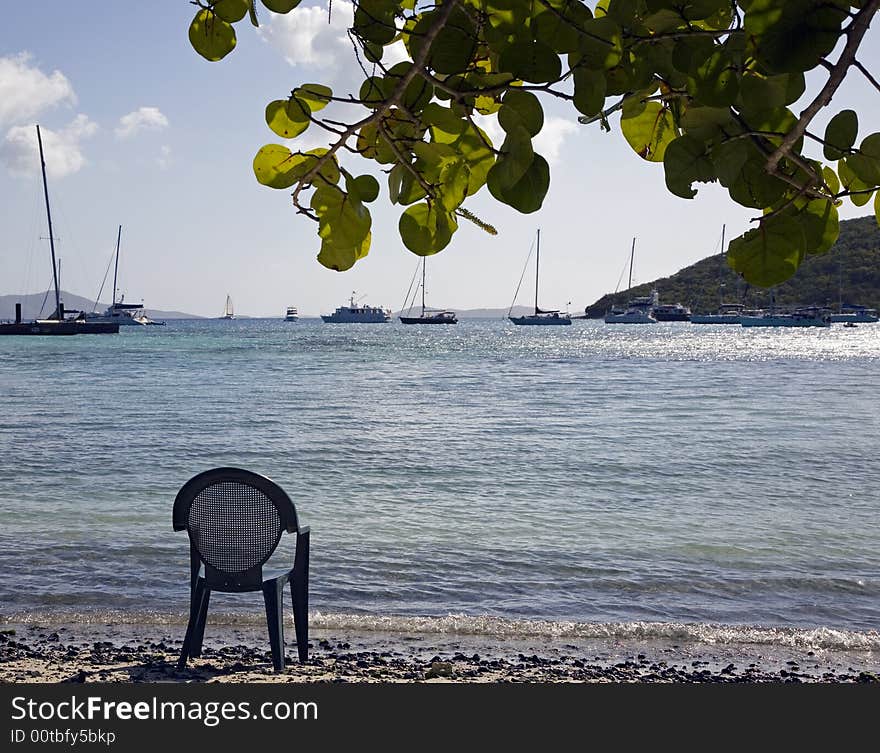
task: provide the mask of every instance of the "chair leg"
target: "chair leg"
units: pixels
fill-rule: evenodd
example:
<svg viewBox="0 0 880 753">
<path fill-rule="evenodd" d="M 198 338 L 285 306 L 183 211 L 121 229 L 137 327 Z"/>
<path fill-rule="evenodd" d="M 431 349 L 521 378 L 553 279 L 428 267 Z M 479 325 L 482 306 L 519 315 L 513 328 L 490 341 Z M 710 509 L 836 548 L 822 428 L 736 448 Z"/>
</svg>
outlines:
<svg viewBox="0 0 880 753">
<path fill-rule="evenodd" d="M 297 536 L 294 570 L 290 582 L 290 587 L 293 606 L 294 624 L 297 642 L 298 655 L 300 662 L 308 661 L 308 594 L 310 537 L 308 529 Z"/>
<path fill-rule="evenodd" d="M 276 579 L 263 583 L 263 591 L 268 628 L 274 668 L 277 671 L 282 671 L 285 665 L 284 650 L 283 619 L 282 604 L 283 584 Z"/>
<path fill-rule="evenodd" d="M 193 640 L 201 610 L 201 606 L 205 591 L 208 589 L 203 579 L 199 579 L 196 583 L 191 595 L 190 613 L 186 632 L 177 667 L 180 671 L 185 667 L 187 660 L 191 655 Z"/>
<path fill-rule="evenodd" d="M 194 658 L 201 656 L 207 614 L 211 592 L 207 585 L 203 590 L 196 624 L 194 630 L 190 652 L 190 656 Z"/>
<path fill-rule="evenodd" d="M 294 624 L 299 661 L 304 662 L 308 660 L 308 571 L 304 573 L 297 572 L 290 581 L 290 586 L 293 608 Z"/>
</svg>

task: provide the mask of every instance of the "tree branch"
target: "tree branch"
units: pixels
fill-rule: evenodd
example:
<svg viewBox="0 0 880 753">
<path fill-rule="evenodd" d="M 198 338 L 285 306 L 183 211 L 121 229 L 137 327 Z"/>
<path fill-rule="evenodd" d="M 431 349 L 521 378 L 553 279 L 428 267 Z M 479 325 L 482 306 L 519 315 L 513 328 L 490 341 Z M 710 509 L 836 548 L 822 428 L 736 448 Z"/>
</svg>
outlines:
<svg viewBox="0 0 880 753">
<path fill-rule="evenodd" d="M 880 0 L 869 0 L 864 7 L 859 10 L 853 22 L 846 30 L 847 43 L 839 59 L 832 69 L 828 81 L 816 97 L 801 114 L 796 125 L 769 156 L 766 165 L 768 174 L 776 174 L 778 165 L 782 158 L 789 155 L 793 146 L 803 135 L 809 124 L 820 110 L 829 104 L 833 96 L 845 77 L 850 66 L 855 63 L 855 55 L 874 15 L 880 7 Z"/>
</svg>

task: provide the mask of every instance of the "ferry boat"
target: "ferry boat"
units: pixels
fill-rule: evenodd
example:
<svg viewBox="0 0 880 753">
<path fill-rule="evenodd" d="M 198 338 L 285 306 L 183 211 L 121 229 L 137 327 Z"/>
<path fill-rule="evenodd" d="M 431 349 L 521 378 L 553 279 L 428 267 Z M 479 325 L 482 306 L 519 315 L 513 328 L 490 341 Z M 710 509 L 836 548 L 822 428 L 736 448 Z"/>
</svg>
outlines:
<svg viewBox="0 0 880 753">
<path fill-rule="evenodd" d="M 356 294 L 353 290 L 348 306 L 339 306 L 334 313 L 320 316 L 325 323 L 387 323 L 392 319 L 391 311 L 380 307 L 366 306 L 359 305 L 356 300 Z"/>
<path fill-rule="evenodd" d="M 285 321 L 298 321 L 298 311 L 296 307 L 292 306 L 287 306 L 286 311 L 284 318 Z"/>
<path fill-rule="evenodd" d="M 772 311 L 754 315 L 742 315 L 740 322 L 741 326 L 746 327 L 830 327 L 829 315 L 824 309 L 814 306 L 797 308 L 790 313 L 777 313 Z"/>
</svg>

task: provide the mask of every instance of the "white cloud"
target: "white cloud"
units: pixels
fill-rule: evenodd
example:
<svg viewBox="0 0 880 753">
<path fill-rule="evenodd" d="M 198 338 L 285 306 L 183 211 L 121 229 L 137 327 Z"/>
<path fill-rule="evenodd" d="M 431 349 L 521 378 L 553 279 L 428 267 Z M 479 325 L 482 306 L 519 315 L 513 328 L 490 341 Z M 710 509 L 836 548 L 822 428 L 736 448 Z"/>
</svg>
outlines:
<svg viewBox="0 0 880 753">
<path fill-rule="evenodd" d="M 573 121 L 555 117 L 550 117 L 545 119 L 543 128 L 533 140 L 534 150 L 540 154 L 552 165 L 558 162 L 561 148 L 566 137 L 577 130 L 577 125 Z"/>
<path fill-rule="evenodd" d="M 76 97 L 70 82 L 60 71 L 56 70 L 47 75 L 30 63 L 31 57 L 29 53 L 24 52 L 16 54 L 0 57 L 0 127 L 32 121 L 38 114 L 52 107 L 63 103 L 76 104 Z"/>
<path fill-rule="evenodd" d="M 260 34 L 267 42 L 281 52 L 289 64 L 295 66 L 306 65 L 321 68 L 330 68 L 338 66 L 340 56 L 345 55 L 353 59 L 352 45 L 347 35 L 347 29 L 353 25 L 353 4 L 338 0 L 333 6 L 328 24 L 328 10 L 327 6 L 298 7 L 295 12 L 287 14 L 273 14 L 269 23 L 260 27 Z"/>
<path fill-rule="evenodd" d="M 80 142 L 94 134 L 99 127 L 84 114 L 79 114 L 63 129 L 56 131 L 41 127 L 41 135 L 47 171 L 49 175 L 56 178 L 77 172 L 86 162 L 80 147 Z M 15 126 L 9 129 L 0 147 L 0 159 L 13 174 L 24 175 L 36 172 L 40 169 L 36 130 L 33 126 Z"/>
<path fill-rule="evenodd" d="M 161 170 L 166 170 L 172 165 L 171 147 L 167 145 L 163 145 L 160 149 L 160 154 L 156 161 Z"/>
<path fill-rule="evenodd" d="M 157 108 L 144 106 L 121 117 L 115 132 L 116 136 L 121 139 L 127 139 L 144 130 L 160 130 L 169 126 L 168 118 Z"/>
</svg>

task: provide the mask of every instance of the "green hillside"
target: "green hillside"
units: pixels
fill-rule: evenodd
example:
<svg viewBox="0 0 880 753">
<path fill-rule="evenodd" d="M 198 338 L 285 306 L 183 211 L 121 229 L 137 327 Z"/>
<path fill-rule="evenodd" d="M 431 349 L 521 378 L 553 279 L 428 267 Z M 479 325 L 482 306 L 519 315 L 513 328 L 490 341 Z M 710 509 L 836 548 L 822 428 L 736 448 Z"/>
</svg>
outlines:
<svg viewBox="0 0 880 753">
<path fill-rule="evenodd" d="M 840 222 L 840 238 L 827 254 L 807 258 L 794 277 L 776 288 L 776 302 L 778 306 L 819 305 L 836 308 L 841 297 L 844 303 L 853 303 L 880 309 L 880 229 L 874 215 Z M 618 293 L 616 303 L 623 304 L 631 297 L 650 294 L 652 287 L 657 289 L 661 303 L 681 303 L 700 313 L 716 310 L 719 302 L 719 275 L 723 283 L 724 302 L 743 303 L 749 308 L 762 308 L 769 305 L 770 295 L 767 289 L 751 287 L 728 266 L 722 256 L 718 254 L 704 259 L 672 275 L 637 286 L 625 293 Z M 607 294 L 586 309 L 587 317 L 602 318 L 616 296 Z"/>
</svg>

